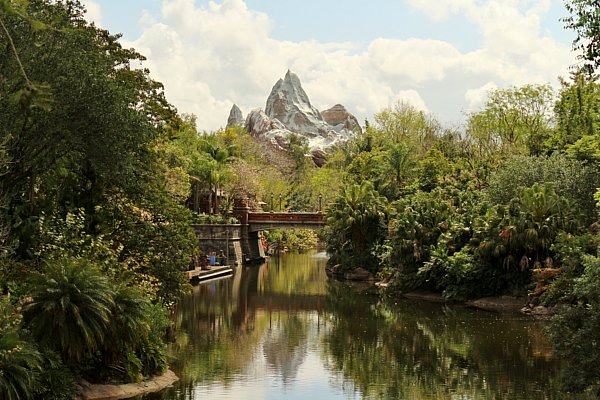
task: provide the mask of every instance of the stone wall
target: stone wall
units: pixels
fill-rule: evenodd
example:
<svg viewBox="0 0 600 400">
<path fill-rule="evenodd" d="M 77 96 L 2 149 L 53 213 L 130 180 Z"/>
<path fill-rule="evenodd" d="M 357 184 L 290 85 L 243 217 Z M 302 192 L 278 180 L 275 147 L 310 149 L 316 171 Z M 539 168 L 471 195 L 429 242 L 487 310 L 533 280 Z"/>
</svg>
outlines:
<svg viewBox="0 0 600 400">
<path fill-rule="evenodd" d="M 211 225 L 205 224 L 195 224 L 191 226 L 195 231 L 198 238 L 198 245 L 204 256 L 215 251 L 218 255 L 222 249 L 228 259 L 228 265 L 242 265 L 244 258 L 242 248 L 242 225 L 236 224 L 215 224 Z"/>
</svg>

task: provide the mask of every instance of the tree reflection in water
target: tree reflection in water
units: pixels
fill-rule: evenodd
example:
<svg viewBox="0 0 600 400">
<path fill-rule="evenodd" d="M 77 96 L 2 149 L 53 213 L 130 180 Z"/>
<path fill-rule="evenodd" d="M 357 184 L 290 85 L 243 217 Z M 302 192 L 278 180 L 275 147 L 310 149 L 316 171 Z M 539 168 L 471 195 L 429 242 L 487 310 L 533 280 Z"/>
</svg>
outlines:
<svg viewBox="0 0 600 400">
<path fill-rule="evenodd" d="M 562 394 L 557 390 L 559 363 L 553 357 L 548 344 L 543 337 L 541 324 L 519 315 L 496 314 L 459 307 L 399 300 L 382 300 L 379 296 L 356 290 L 343 283 L 327 281 L 324 271 L 324 260 L 305 255 L 284 255 L 279 263 L 273 259 L 269 264 L 239 269 L 233 278 L 197 286 L 193 294 L 181 300 L 176 320 L 177 342 L 172 346 L 173 368 L 181 379 L 174 387 L 146 399 L 242 398 L 247 399 L 292 398 L 445 399 L 553 399 L 574 398 Z"/>
<path fill-rule="evenodd" d="M 543 399 L 564 398 L 557 391 L 557 376 L 558 364 L 543 337 L 540 325 L 518 315 L 504 315 L 454 307 L 400 300 L 397 304 L 364 298 L 360 300 L 342 284 L 330 286 L 328 298 L 328 311 L 332 318 L 331 328 L 324 338 L 327 350 L 324 362 L 353 382 L 365 398 L 438 399 Z"/>
</svg>

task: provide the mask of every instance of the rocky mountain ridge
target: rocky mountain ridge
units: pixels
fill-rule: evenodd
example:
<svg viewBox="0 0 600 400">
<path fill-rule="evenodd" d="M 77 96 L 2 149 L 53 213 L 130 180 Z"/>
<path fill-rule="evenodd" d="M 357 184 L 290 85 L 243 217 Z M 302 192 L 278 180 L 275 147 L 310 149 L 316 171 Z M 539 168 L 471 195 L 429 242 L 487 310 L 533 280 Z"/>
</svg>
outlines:
<svg viewBox="0 0 600 400">
<path fill-rule="evenodd" d="M 331 108 L 321 112 L 312 105 L 297 75 L 288 70 L 284 79 L 279 79 L 273 87 L 267 100 L 265 110 L 255 109 L 250 112 L 245 119 L 240 109 L 234 103 L 229 116 L 227 126 L 242 125 L 254 137 L 268 141 L 281 148 L 291 134 L 296 134 L 306 138 L 312 154 L 325 152 L 333 146 L 346 141 L 362 130 L 356 118 L 346 110 L 344 106 L 337 104 Z"/>
</svg>

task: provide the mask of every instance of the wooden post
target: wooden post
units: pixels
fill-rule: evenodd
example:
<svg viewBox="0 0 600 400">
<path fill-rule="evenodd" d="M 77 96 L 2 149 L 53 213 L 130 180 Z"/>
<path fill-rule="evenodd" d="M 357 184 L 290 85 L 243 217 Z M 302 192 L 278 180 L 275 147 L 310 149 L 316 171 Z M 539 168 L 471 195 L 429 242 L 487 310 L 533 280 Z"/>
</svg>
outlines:
<svg viewBox="0 0 600 400">
<path fill-rule="evenodd" d="M 229 263 L 229 229 L 226 228 L 226 260 L 225 265 L 227 266 L 231 265 Z"/>
</svg>

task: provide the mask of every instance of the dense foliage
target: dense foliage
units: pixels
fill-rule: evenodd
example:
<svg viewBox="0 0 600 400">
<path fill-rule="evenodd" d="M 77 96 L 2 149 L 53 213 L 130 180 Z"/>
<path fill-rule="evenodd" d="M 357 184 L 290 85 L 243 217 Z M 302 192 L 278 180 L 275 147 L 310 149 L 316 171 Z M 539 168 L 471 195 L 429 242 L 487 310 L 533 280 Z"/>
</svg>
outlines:
<svg viewBox="0 0 600 400">
<path fill-rule="evenodd" d="M 600 15 L 598 2 L 594 0 L 566 0 L 565 3 L 567 9 L 571 15 L 565 19 L 566 26 L 576 32 L 577 36 L 573 43 L 574 49 L 582 52 L 579 57 L 584 61 L 583 68 L 589 72 L 595 71 L 600 65 Z"/>
<path fill-rule="evenodd" d="M 577 31 L 576 49 L 583 50 L 584 68 L 563 81 L 557 96 L 548 85 L 527 85 L 491 91 L 482 109 L 467 116 L 465 130 L 444 127 L 435 117 L 401 102 L 378 113 L 354 139 L 329 153 L 326 164 L 318 169 L 309 156 L 306 139 L 292 134 L 279 150 L 257 141 L 239 126 L 208 133 L 198 133 L 194 116 L 181 115 L 166 101 L 161 84 L 151 79 L 141 54 L 121 46 L 118 36 L 88 23 L 78 0 L 0 0 L 0 155 L 0 394 L 0 399 L 72 398 L 76 378 L 132 382 L 162 371 L 166 366 L 163 337 L 168 327 L 168 308 L 189 288 L 183 273 L 197 252 L 191 223 L 227 223 L 236 198 L 247 198 L 252 208 L 267 211 L 325 211 L 327 225 L 323 233 L 331 262 L 346 269 L 363 268 L 390 281 L 389 293 L 417 290 L 438 292 L 450 300 L 502 294 L 528 295 L 531 306 L 567 304 L 551 324 L 550 333 L 558 353 L 573 365 L 564 381 L 570 391 L 600 388 L 600 377 L 594 367 L 600 356 L 594 339 L 600 330 L 598 279 L 598 208 L 600 181 L 600 91 L 593 72 L 600 62 L 597 1 L 569 0 L 567 26 Z M 301 250 L 317 236 L 304 232 L 270 232 L 269 242 Z"/>
<path fill-rule="evenodd" d="M 2 290 L 0 341 L 2 348 L 0 399 L 73 398 L 76 379 L 134 381 L 163 371 L 166 365 L 163 339 L 168 326 L 165 309 L 189 287 L 183 273 L 195 251 L 195 237 L 189 226 L 191 214 L 184 203 L 189 196 L 189 174 L 181 167 L 187 161 L 177 151 L 176 133 L 187 129 L 186 122 L 164 98 L 161 84 L 150 79 L 148 70 L 137 67 L 145 58 L 133 50 L 122 48 L 117 37 L 84 21 L 84 8 L 76 1 L 1 1 L 0 6 L 0 105 L 0 282 Z"/>
<path fill-rule="evenodd" d="M 325 235 L 331 263 L 347 268 L 366 268 L 388 281 L 388 294 L 410 291 L 438 292 L 451 301 L 498 295 L 522 296 L 530 306 L 567 304 L 554 320 L 550 332 L 558 353 L 572 364 L 564 380 L 567 390 L 580 391 L 600 383 L 593 367 L 599 355 L 593 340 L 585 346 L 578 345 L 584 337 L 594 337 L 600 327 L 597 322 L 598 297 L 593 294 L 598 246 L 598 198 L 600 176 L 597 104 L 600 98 L 595 80 L 577 72 L 562 88 L 556 99 L 549 87 L 535 85 L 492 91 L 482 110 L 469 115 L 465 132 L 461 133 L 445 128 L 432 117 L 401 103 L 376 115 L 374 124 L 367 124 L 366 130 L 329 160 L 343 167 L 343 184 L 336 199 L 328 205 Z"/>
</svg>

